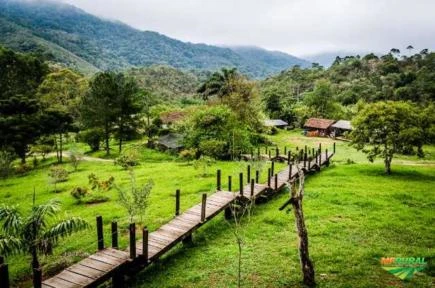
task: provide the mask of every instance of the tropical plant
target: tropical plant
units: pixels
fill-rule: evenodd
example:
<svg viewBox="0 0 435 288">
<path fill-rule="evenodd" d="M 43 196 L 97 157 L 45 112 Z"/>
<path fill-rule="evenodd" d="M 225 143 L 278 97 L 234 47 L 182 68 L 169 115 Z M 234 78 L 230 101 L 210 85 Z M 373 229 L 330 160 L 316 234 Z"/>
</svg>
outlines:
<svg viewBox="0 0 435 288">
<path fill-rule="evenodd" d="M 7 256 L 14 254 L 28 254 L 32 259 L 31 264 L 33 275 L 33 281 L 34 287 L 40 287 L 40 264 L 38 259 L 39 253 L 46 254 L 51 253 L 54 246 L 62 239 L 78 231 L 85 229 L 89 226 L 87 222 L 81 218 L 75 217 L 59 220 L 52 219 L 61 211 L 60 201 L 52 200 L 44 204 L 36 205 L 34 195 L 32 209 L 28 215 L 24 215 L 18 210 L 17 206 L 4 206 L 0 207 L 0 255 Z"/>
<path fill-rule="evenodd" d="M 130 188 L 115 186 L 119 193 L 119 204 L 126 209 L 129 216 L 130 223 L 133 223 L 137 215 L 140 215 L 140 221 L 142 222 L 143 215 L 145 215 L 148 205 L 149 196 L 154 185 L 154 183 L 152 180 L 148 180 L 145 185 L 141 186 L 137 185 L 135 176 L 133 172 L 134 171 L 130 171 Z"/>
</svg>

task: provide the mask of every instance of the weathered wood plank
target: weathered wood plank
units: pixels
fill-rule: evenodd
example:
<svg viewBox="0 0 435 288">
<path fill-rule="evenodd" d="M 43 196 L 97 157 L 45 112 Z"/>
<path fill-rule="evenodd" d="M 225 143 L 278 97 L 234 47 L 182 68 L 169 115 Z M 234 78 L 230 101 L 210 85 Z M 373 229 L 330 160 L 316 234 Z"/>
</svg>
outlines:
<svg viewBox="0 0 435 288">
<path fill-rule="evenodd" d="M 67 270 L 93 279 L 97 279 L 101 277 L 101 276 L 105 273 L 101 271 L 90 267 L 85 266 L 78 264 L 74 264 L 76 265 L 71 266 L 65 269 Z"/>
<path fill-rule="evenodd" d="M 78 284 L 75 284 L 57 277 L 58 276 L 55 276 L 51 278 L 44 281 L 44 284 L 48 285 L 52 287 L 59 288 L 75 288 L 82 287 Z"/>
<path fill-rule="evenodd" d="M 94 281 L 94 279 L 89 277 L 78 274 L 75 273 L 67 270 L 64 270 L 56 276 L 56 277 L 75 284 L 82 286 L 88 285 Z"/>
</svg>

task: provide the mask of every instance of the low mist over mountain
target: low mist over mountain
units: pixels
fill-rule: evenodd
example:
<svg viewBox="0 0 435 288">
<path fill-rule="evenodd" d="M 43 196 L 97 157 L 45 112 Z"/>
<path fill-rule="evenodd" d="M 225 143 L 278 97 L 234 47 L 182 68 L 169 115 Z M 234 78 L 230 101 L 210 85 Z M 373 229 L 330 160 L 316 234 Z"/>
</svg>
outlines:
<svg viewBox="0 0 435 288">
<path fill-rule="evenodd" d="M 183 69 L 214 70 L 224 67 L 236 67 L 243 73 L 252 77 L 261 78 L 288 68 L 295 65 L 308 66 L 308 62 L 285 53 L 268 51 L 260 48 L 248 47 L 227 48 L 208 45 L 187 43 L 150 31 L 140 31 L 120 22 L 101 19 L 73 6 L 46 1 L 0 0 L 0 44 L 13 49 L 28 52 L 35 52 L 45 55 L 47 59 L 67 65 L 85 73 L 92 73 L 99 70 L 120 69 L 161 64 Z"/>
</svg>

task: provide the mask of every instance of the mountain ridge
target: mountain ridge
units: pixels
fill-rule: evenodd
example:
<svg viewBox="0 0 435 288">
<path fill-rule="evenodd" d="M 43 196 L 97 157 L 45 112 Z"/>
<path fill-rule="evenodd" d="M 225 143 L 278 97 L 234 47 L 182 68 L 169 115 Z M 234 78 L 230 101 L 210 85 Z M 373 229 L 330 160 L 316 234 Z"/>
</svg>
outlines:
<svg viewBox="0 0 435 288">
<path fill-rule="evenodd" d="M 270 51 L 260 48 L 251 48 L 247 49 L 219 47 L 201 43 L 193 43 L 183 42 L 154 31 L 141 31 L 117 20 L 100 18 L 70 4 L 46 1 L 0 0 L 0 14 L 1 24 L 0 31 L 9 29 L 9 33 L 0 33 L 0 45 L 26 52 L 37 50 L 41 51 L 46 50 L 51 51 L 51 60 L 63 63 L 83 72 L 93 73 L 98 70 L 123 70 L 128 68 L 155 65 L 166 65 L 181 69 L 189 70 L 193 69 L 214 71 L 224 67 L 235 67 L 248 76 L 256 78 L 263 78 L 289 68 L 295 65 L 308 66 L 307 61 L 282 52 Z"/>
</svg>

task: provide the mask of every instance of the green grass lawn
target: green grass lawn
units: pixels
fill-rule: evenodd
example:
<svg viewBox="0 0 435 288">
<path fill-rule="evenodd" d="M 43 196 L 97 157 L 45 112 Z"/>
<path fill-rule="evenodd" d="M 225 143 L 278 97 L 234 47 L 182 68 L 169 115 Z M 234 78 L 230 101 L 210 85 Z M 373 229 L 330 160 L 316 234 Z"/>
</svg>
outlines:
<svg viewBox="0 0 435 288">
<path fill-rule="evenodd" d="M 382 269 L 379 263 L 379 257 L 435 257 L 434 245 L 435 171 L 433 164 L 434 147 L 428 147 L 427 159 L 419 160 L 415 157 L 397 157 L 392 164 L 393 176 L 384 176 L 382 162 L 368 163 L 364 154 L 357 152 L 345 142 L 337 142 L 337 153 L 331 166 L 320 173 L 307 178 L 304 206 L 307 227 L 309 232 L 311 256 L 315 264 L 317 280 L 320 287 L 430 287 L 433 280 L 433 267 L 417 275 L 409 282 L 404 282 Z M 130 287 L 236 287 L 236 274 L 237 246 L 230 226 L 221 215 L 194 233 L 194 244 L 185 248 L 180 244 L 158 263 L 145 270 L 129 283 Z M 278 211 L 279 206 L 289 197 L 284 193 L 256 207 L 252 216 L 244 223 L 245 245 L 243 256 L 243 287 L 299 287 L 301 277 L 294 220 L 293 214 Z M 37 192 L 37 203 L 53 198 L 61 199 L 66 214 L 83 217 L 93 224 L 97 215 L 102 215 L 104 219 L 107 245 L 110 221 L 117 218 L 123 231 L 121 245 L 126 245 L 126 229 L 128 222 L 125 211 L 116 203 L 117 193 L 114 189 L 106 193 L 112 201 L 92 205 L 76 204 L 70 193 L 71 187 L 87 185 L 87 176 L 91 172 L 104 179 L 112 175 L 118 185 L 125 185 L 129 179 L 128 173 L 112 163 L 84 162 L 79 166 L 79 171 L 71 173 L 68 181 L 60 185 L 62 193 L 54 193 L 48 182 L 48 165 L 54 160 L 49 160 L 27 175 L 0 181 L 0 199 L 7 204 L 19 204 L 23 210 L 30 209 L 33 186 Z M 245 170 L 246 163 L 230 162 L 218 162 L 209 169 L 210 176 L 200 177 L 200 172 L 187 163 L 177 161 L 175 157 L 141 147 L 142 164 L 134 169 L 138 182 L 142 183 L 151 178 L 155 183 L 144 223 L 153 231 L 172 217 L 174 208 L 174 190 L 180 188 L 182 192 L 181 205 L 184 210 L 200 201 L 201 193 L 214 191 L 216 169 L 222 169 L 224 187 L 228 175 L 233 175 L 233 187 L 237 187 L 238 172 Z M 95 230 L 91 229 L 64 240 L 55 250 L 55 255 L 43 260 L 47 264 L 67 263 L 77 260 L 87 252 L 94 252 L 96 247 Z M 322 143 L 325 148 L 333 146 L 331 139 L 303 137 L 298 131 L 280 133 L 269 138 L 281 147 L 292 147 Z M 8 261 L 13 279 L 29 277 L 29 262 L 22 257 L 10 257 Z M 356 164 L 347 164 L 347 159 L 353 160 Z M 133 142 L 130 146 L 138 146 L 140 142 Z"/>
</svg>

